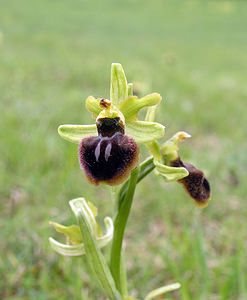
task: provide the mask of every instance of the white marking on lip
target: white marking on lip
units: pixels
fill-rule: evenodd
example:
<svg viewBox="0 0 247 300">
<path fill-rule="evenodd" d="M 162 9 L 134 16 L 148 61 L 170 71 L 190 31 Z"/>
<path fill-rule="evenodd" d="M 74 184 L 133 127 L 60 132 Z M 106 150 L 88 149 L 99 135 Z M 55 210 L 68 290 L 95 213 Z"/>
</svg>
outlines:
<svg viewBox="0 0 247 300">
<path fill-rule="evenodd" d="M 101 139 L 98 143 L 97 147 L 95 148 L 95 152 L 94 152 L 97 163 L 99 159 L 101 146 L 101 141 L 102 141 Z"/>
<path fill-rule="evenodd" d="M 107 162 L 111 154 L 112 145 L 110 142 L 105 149 L 105 159 Z"/>
</svg>

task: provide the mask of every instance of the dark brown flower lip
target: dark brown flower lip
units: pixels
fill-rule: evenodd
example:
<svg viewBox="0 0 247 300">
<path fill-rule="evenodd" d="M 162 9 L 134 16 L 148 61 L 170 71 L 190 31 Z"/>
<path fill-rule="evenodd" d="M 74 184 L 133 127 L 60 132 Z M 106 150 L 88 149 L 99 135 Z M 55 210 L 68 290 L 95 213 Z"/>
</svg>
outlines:
<svg viewBox="0 0 247 300">
<path fill-rule="evenodd" d="M 195 167 L 195 166 L 189 163 L 184 163 L 178 156 L 178 158 L 170 163 L 174 167 L 184 167 L 189 173 L 189 175 L 177 181 L 181 183 L 187 192 L 196 202 L 199 206 L 203 207 L 207 206 L 209 200 L 211 195 L 211 190 L 210 185 L 208 181 L 205 177 L 203 172 Z"/>
<path fill-rule="evenodd" d="M 97 185 L 100 183 L 106 183 L 110 185 L 116 185 L 121 183 L 126 180 L 135 166 L 137 165 L 139 157 L 139 149 L 133 138 L 118 132 L 117 132 L 110 137 L 95 136 L 83 138 L 79 146 L 79 160 L 81 168 L 84 169 L 86 175 L 89 181 Z"/>
</svg>

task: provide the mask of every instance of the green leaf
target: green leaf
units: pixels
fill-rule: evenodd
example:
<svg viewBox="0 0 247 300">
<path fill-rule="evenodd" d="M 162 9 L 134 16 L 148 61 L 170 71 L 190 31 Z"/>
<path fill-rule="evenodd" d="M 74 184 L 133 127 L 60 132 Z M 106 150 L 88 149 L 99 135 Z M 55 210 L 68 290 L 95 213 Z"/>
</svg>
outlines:
<svg viewBox="0 0 247 300">
<path fill-rule="evenodd" d="M 78 198 L 70 201 L 70 205 L 77 218 L 83 237 L 86 255 L 88 261 L 91 268 L 102 288 L 111 300 L 118 300 L 122 299 L 116 287 L 109 268 L 104 257 L 99 248 L 96 241 L 93 227 L 91 223 L 92 213 L 90 209 L 87 204 L 86 200 L 82 198 Z"/>
<path fill-rule="evenodd" d="M 73 125 L 67 124 L 69 125 L 60 125 L 58 129 L 58 132 L 60 136 L 64 139 L 73 143 L 75 143 L 79 144 L 81 140 L 82 139 L 88 136 L 96 136 L 97 134 L 97 129 L 95 124 L 91 125 Z"/>
<path fill-rule="evenodd" d="M 154 160 L 154 164 L 156 167 L 156 169 L 160 175 L 162 175 L 167 182 L 176 181 L 181 179 L 189 175 L 189 173 L 185 168 L 181 167 L 171 167 L 163 164 L 156 160 Z"/>
<path fill-rule="evenodd" d="M 125 74 L 121 64 L 117 63 L 113 63 L 111 67 L 111 76 L 110 95 L 110 100 L 111 100 L 113 104 L 117 106 L 119 102 L 127 98 L 128 96 L 128 86 Z"/>
<path fill-rule="evenodd" d="M 130 122 L 126 123 L 126 134 L 134 138 L 134 140 L 138 143 L 145 143 L 150 142 L 154 140 L 159 139 L 163 137 L 165 132 L 165 127 L 162 125 L 158 123 L 154 122 L 138 121 L 133 121 L 135 122 Z"/>
<path fill-rule="evenodd" d="M 151 300 L 168 292 L 170 292 L 178 289 L 182 286 L 178 283 L 173 283 L 175 284 L 171 284 L 166 286 L 161 287 L 150 292 L 144 299 L 145 300 Z"/>
<path fill-rule="evenodd" d="M 124 115 L 126 119 L 127 120 L 136 118 L 139 111 L 140 110 L 145 107 L 153 106 L 159 104 L 162 98 L 161 98 L 160 94 L 156 93 L 151 93 L 153 94 L 146 95 L 146 96 L 142 98 L 138 98 L 135 96 L 131 96 L 127 98 L 127 99 L 120 103 L 120 107 L 119 107 L 121 111 Z"/>
</svg>

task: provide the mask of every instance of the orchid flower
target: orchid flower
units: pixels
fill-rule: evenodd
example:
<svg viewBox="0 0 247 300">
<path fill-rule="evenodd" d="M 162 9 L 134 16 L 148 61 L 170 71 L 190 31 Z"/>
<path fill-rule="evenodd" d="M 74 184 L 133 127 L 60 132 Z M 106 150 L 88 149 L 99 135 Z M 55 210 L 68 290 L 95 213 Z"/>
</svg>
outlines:
<svg viewBox="0 0 247 300">
<path fill-rule="evenodd" d="M 85 171 L 86 175 L 90 182 L 95 184 L 104 183 L 111 185 L 116 185 L 121 183 L 129 177 L 130 173 L 137 165 L 139 158 L 139 143 L 149 143 L 164 136 L 164 126 L 158 123 L 138 119 L 138 112 L 143 108 L 155 106 L 161 102 L 161 96 L 157 93 L 153 93 L 141 98 L 133 95 L 133 91 L 132 84 L 127 82 L 124 71 L 121 65 L 117 63 L 113 63 L 111 69 L 110 99 L 88 97 L 85 104 L 88 111 L 91 112 L 95 120 L 95 124 L 85 125 L 62 125 L 58 127 L 58 132 L 62 138 L 79 145 L 79 160 L 81 168 Z"/>
</svg>

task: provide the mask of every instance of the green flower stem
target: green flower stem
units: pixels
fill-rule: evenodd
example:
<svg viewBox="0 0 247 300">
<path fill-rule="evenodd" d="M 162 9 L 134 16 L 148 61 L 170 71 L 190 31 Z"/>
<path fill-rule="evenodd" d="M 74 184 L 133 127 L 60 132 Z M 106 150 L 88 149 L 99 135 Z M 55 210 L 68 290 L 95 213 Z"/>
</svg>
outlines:
<svg viewBox="0 0 247 300">
<path fill-rule="evenodd" d="M 143 162 L 143 166 L 142 164 L 140 165 L 141 169 L 141 171 L 138 177 L 138 183 L 147 176 L 150 172 L 154 170 L 155 166 L 153 163 L 153 158 L 152 156 L 150 157 L 146 160 Z"/>
<path fill-rule="evenodd" d="M 121 289 L 124 300 L 127 296 L 128 298 L 128 291 L 127 274 L 126 270 L 125 255 L 124 250 L 122 250 L 121 255 L 120 273 L 120 275 Z"/>
<path fill-rule="evenodd" d="M 155 167 L 155 166 L 153 163 L 153 156 L 151 156 L 149 157 L 139 165 L 139 173 L 138 177 L 137 182 L 138 183 L 148 175 Z M 125 197 L 125 195 L 127 191 L 129 183 L 129 181 L 125 182 L 119 192 L 118 207 L 120 207 Z"/>
<path fill-rule="evenodd" d="M 114 232 L 111 251 L 110 268 L 118 290 L 119 290 L 122 295 L 125 293 L 124 282 L 121 276 L 121 259 L 122 261 L 121 255 L 122 245 L 124 234 L 125 229 L 130 211 L 135 190 L 138 178 L 139 168 L 137 168 L 132 171 L 130 178 L 128 182 L 128 189 L 125 195 L 124 199 L 119 207 L 117 215 L 114 222 Z"/>
</svg>

